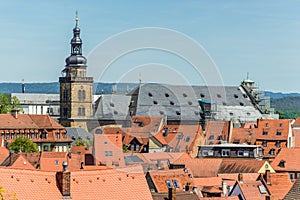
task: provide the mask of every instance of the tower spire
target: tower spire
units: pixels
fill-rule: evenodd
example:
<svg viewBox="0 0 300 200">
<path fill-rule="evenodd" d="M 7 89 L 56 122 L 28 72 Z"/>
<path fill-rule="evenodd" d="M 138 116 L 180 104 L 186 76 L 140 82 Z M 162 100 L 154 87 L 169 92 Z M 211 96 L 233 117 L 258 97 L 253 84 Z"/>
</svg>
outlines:
<svg viewBox="0 0 300 200">
<path fill-rule="evenodd" d="M 75 19 L 76 23 L 76 27 L 78 27 L 78 11 L 76 9 L 76 15 Z"/>
</svg>

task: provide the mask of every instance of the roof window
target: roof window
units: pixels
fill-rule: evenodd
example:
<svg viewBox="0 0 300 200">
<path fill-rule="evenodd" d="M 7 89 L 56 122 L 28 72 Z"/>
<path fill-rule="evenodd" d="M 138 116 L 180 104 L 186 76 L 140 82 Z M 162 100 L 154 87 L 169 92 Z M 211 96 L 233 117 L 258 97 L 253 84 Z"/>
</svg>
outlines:
<svg viewBox="0 0 300 200">
<path fill-rule="evenodd" d="M 284 160 L 282 160 L 280 161 L 278 166 L 282 168 L 286 167 L 285 166 L 285 162 L 287 161 Z"/>
<path fill-rule="evenodd" d="M 177 116 L 178 115 L 181 115 L 181 112 L 180 111 L 176 111 Z"/>
<path fill-rule="evenodd" d="M 152 93 L 149 92 L 148 95 L 150 97 L 154 96 L 152 94 Z"/>
<path fill-rule="evenodd" d="M 114 103 L 111 102 L 110 105 L 112 107 L 114 107 Z"/>
<path fill-rule="evenodd" d="M 233 95 L 235 96 L 233 97 L 238 98 L 238 95 L 236 94 Z"/>
<path fill-rule="evenodd" d="M 223 97 L 219 94 L 217 94 L 217 97 L 219 98 Z"/>
<path fill-rule="evenodd" d="M 187 94 L 185 93 L 183 93 L 183 97 L 187 97 Z"/>
<path fill-rule="evenodd" d="M 163 111 L 159 111 L 160 114 L 163 115 L 164 115 L 164 112 Z"/>
<path fill-rule="evenodd" d="M 244 103 L 242 102 L 240 102 L 240 106 L 244 106 Z"/>
<path fill-rule="evenodd" d="M 172 101 L 170 101 L 170 105 L 174 105 L 174 102 Z"/>
<path fill-rule="evenodd" d="M 187 102 L 189 103 L 187 104 L 192 105 L 192 102 L 190 101 Z"/>
<path fill-rule="evenodd" d="M 167 93 L 165 93 L 165 97 L 169 97 L 169 94 Z"/>
<path fill-rule="evenodd" d="M 175 188 L 179 188 L 179 184 L 178 184 L 177 180 L 172 180 L 173 184 Z"/>
<path fill-rule="evenodd" d="M 166 180 L 166 184 L 168 188 L 172 188 L 171 183 L 169 180 Z"/>
<path fill-rule="evenodd" d="M 202 93 L 200 93 L 200 97 L 203 98 L 206 96 Z"/>
<path fill-rule="evenodd" d="M 158 102 L 157 101 L 153 101 L 153 104 L 158 104 Z"/>
<path fill-rule="evenodd" d="M 118 110 L 117 112 L 115 109 L 114 114 L 118 114 Z"/>
<path fill-rule="evenodd" d="M 226 102 L 222 102 L 222 103 L 225 107 L 227 104 Z"/>
</svg>

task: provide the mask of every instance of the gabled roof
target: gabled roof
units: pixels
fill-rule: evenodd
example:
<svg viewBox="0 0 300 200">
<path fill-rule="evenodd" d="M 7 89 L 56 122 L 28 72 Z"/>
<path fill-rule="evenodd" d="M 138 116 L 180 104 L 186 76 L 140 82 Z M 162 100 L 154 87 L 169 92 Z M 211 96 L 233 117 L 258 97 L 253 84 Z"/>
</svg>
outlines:
<svg viewBox="0 0 300 200">
<path fill-rule="evenodd" d="M 288 139 L 288 135 L 290 128 L 290 120 L 284 119 L 275 120 L 271 119 L 258 119 L 257 122 L 257 134 L 256 138 L 260 140 L 286 140 Z M 264 132 L 267 132 L 267 134 L 264 134 Z M 281 132 L 280 133 L 280 134 L 277 133 Z"/>
<path fill-rule="evenodd" d="M 255 128 L 233 128 L 232 130 L 232 134 L 229 143 L 246 144 L 251 144 L 251 145 L 255 144 L 256 139 L 256 135 L 257 129 Z"/>
<path fill-rule="evenodd" d="M 213 121 L 209 120 L 207 122 L 205 134 L 206 134 L 206 139 L 205 137 L 206 144 L 217 144 L 221 143 L 222 139 L 224 141 L 228 141 L 230 132 L 230 121 Z"/>
<path fill-rule="evenodd" d="M 300 148 L 282 148 L 279 153 L 272 162 L 271 165 L 274 169 L 276 171 L 295 172 L 300 172 L 300 164 L 299 166 L 300 160 L 299 156 L 300 154 Z M 284 166 L 282 165 L 281 167 L 280 164 L 282 161 L 284 165 Z"/>
<path fill-rule="evenodd" d="M 267 161 L 263 160 L 249 159 L 223 159 L 219 169 L 218 171 L 219 175 L 221 173 L 258 173 L 265 165 Z"/>
<path fill-rule="evenodd" d="M 161 170 L 149 171 L 146 176 L 148 178 L 146 179 L 151 178 L 151 179 L 150 183 L 148 180 L 148 183 L 151 190 L 152 188 L 152 182 L 156 193 L 157 192 L 160 193 L 164 192 L 168 192 L 168 188 L 167 181 L 170 181 L 170 186 L 172 187 L 176 187 L 174 183 L 175 180 L 177 183 L 178 188 L 176 188 L 180 191 L 184 190 L 186 185 L 189 184 L 194 187 L 194 185 L 191 172 L 186 173 L 183 169 L 174 169 L 170 170 Z"/>
<path fill-rule="evenodd" d="M 283 199 L 285 196 L 289 191 L 292 188 L 293 182 L 291 182 L 289 175 L 289 173 L 273 173 L 275 174 L 270 174 L 270 183 L 272 184 L 267 185 L 273 199 Z"/>
<path fill-rule="evenodd" d="M 205 158 L 199 159 L 195 158 L 197 159 L 185 160 L 179 160 L 174 163 L 175 164 L 185 164 L 186 167 L 193 173 L 194 177 L 216 177 L 217 175 L 222 162 L 222 159 L 216 158 Z"/>
<path fill-rule="evenodd" d="M 236 184 L 230 193 L 230 194 L 234 191 L 235 187 L 239 187 L 244 199 L 259 200 L 265 200 L 267 196 L 269 196 L 270 195 L 266 189 L 266 192 L 261 193 L 263 192 L 260 191 L 260 187 L 265 188 L 265 187 L 264 183 L 259 180 L 245 180 L 242 182 L 237 181 Z M 232 195 L 236 195 L 234 194 L 232 194 Z"/>
<path fill-rule="evenodd" d="M 119 170 L 112 170 L 85 171 L 71 172 L 71 195 L 72 199 L 84 200 L 97 199 L 110 199 L 117 200 L 130 199 L 143 200 L 147 199 L 152 199 L 144 174 L 139 172 L 138 173 Z"/>
<path fill-rule="evenodd" d="M 16 119 L 13 115 L 9 114 L 0 114 L 0 128 L 3 129 L 65 129 L 64 127 L 59 124 L 52 118 L 48 115 L 43 115 L 23 114 L 18 114 Z"/>
<path fill-rule="evenodd" d="M 4 161 L 4 159 L 8 157 L 10 153 L 9 154 L 9 150 L 5 147 L 0 147 L 0 163 Z"/>
<path fill-rule="evenodd" d="M 11 199 L 15 195 L 17 199 L 52 199 L 62 199 L 62 196 L 56 184 L 56 180 L 55 173 L 51 172 L 45 172 L 30 170 L 25 170 L 5 168 L 0 168 L 0 184 L 4 191 L 5 189 L 4 196 L 5 199 Z"/>
</svg>

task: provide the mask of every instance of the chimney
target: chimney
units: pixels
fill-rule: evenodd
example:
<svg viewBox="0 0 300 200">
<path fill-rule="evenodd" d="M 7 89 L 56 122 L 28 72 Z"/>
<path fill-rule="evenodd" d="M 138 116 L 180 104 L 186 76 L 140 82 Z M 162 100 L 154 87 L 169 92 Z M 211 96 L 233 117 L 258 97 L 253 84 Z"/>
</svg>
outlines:
<svg viewBox="0 0 300 200">
<path fill-rule="evenodd" d="M 271 184 L 270 179 L 270 170 L 266 170 L 265 173 L 265 177 L 264 177 L 267 184 L 270 185 Z"/>
<path fill-rule="evenodd" d="M 11 110 L 11 114 L 16 120 L 18 117 L 19 110 L 17 109 L 13 109 Z"/>
<path fill-rule="evenodd" d="M 176 188 L 172 187 L 168 189 L 168 200 L 176 200 Z"/>
<path fill-rule="evenodd" d="M 70 172 L 67 171 L 67 166 L 68 166 L 67 162 L 63 162 L 62 167 L 63 165 L 63 171 L 58 172 L 56 173 L 56 177 L 57 185 L 64 199 L 65 198 L 70 198 Z"/>
<path fill-rule="evenodd" d="M 243 183 L 243 175 L 244 174 L 240 173 L 238 175 L 238 181 L 241 183 Z"/>
<path fill-rule="evenodd" d="M 222 180 L 222 189 L 224 197 L 228 196 L 227 195 L 227 184 L 225 180 Z"/>
</svg>

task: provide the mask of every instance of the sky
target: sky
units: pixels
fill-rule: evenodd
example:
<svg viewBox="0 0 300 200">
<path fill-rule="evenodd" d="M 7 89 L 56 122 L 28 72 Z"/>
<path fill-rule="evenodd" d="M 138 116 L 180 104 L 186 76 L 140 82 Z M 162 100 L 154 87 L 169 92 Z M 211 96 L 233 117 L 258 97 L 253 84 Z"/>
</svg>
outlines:
<svg viewBox="0 0 300 200">
<path fill-rule="evenodd" d="M 75 23 L 75 13 L 78 9 L 79 25 L 83 42 L 83 53 L 88 59 L 88 75 L 93 76 L 95 81 L 114 82 L 136 82 L 140 79 L 144 82 L 162 82 L 174 84 L 180 84 L 184 83 L 196 85 L 210 84 L 212 80 L 217 79 L 224 85 L 237 86 L 249 74 L 249 78 L 255 81 L 261 90 L 265 90 L 277 92 L 300 92 L 300 1 L 292 0 L 281 1 L 275 0 L 253 0 L 249 1 L 231 0 L 224 1 L 212 0 L 190 0 L 182 1 L 178 0 L 126 1 L 94 1 L 90 0 L 82 1 L 71 0 L 33 1 L 0 0 L 0 55 L 1 65 L 0 82 L 19 82 L 23 79 L 27 82 L 57 82 L 65 65 L 65 59 L 70 53 L 70 41 Z M 103 71 L 103 64 L 102 60 L 110 56 L 120 48 L 127 48 L 131 45 L 140 42 L 150 41 L 157 36 L 156 49 L 146 48 L 120 55 L 110 64 L 104 74 L 99 75 L 99 71 Z M 197 71 L 190 60 L 181 55 L 174 53 L 170 48 L 176 48 L 196 59 L 198 54 L 198 62 L 204 68 Z M 196 51 L 187 45 L 190 41 L 202 48 L 204 52 Z M 161 50 L 157 46 L 165 45 L 168 40 L 172 41 L 168 44 L 167 50 Z M 105 46 L 111 39 L 114 41 L 113 46 Z M 147 34 L 142 34 L 133 30 L 146 30 Z M 162 36 L 164 30 L 168 30 L 171 34 Z M 160 31 L 150 31 L 149 27 L 155 28 Z M 203 61 L 208 59 L 212 61 L 208 64 Z M 123 39 L 117 41 L 119 35 Z M 92 56 L 99 58 L 98 62 Z M 176 33 L 173 38 L 172 33 Z"/>
</svg>

